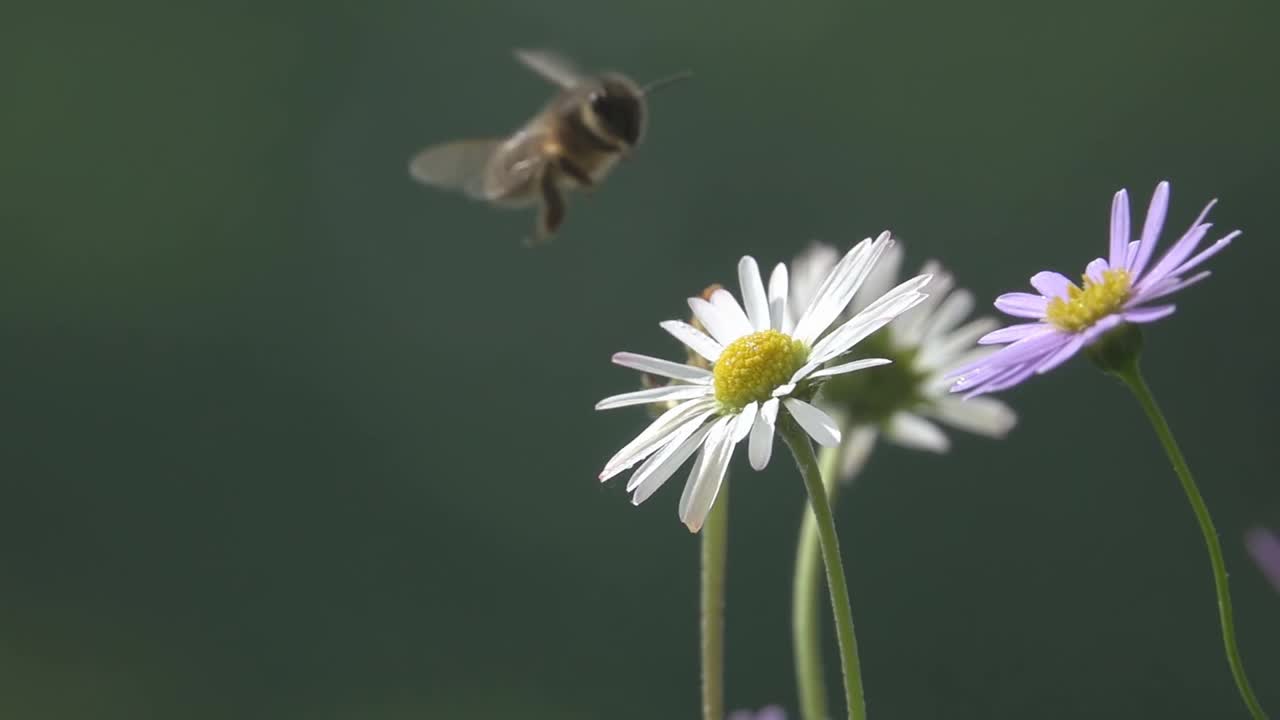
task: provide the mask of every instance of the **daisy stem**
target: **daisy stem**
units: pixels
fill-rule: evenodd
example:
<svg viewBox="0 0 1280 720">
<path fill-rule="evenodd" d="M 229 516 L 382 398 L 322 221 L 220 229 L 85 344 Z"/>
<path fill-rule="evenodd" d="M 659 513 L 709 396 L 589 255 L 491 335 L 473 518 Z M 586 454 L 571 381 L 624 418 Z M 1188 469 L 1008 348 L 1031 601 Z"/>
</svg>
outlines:
<svg viewBox="0 0 1280 720">
<path fill-rule="evenodd" d="M 814 514 L 806 508 L 803 515 L 795 562 L 792 608 L 793 618 L 793 650 L 801 716 L 805 720 L 824 720 L 828 717 L 826 688 L 822 646 L 819 630 L 819 597 L 820 550 L 818 530 Z M 819 454 L 820 473 L 824 482 L 829 504 L 834 506 L 839 486 L 835 475 L 841 452 L 839 448 L 823 448 Z"/>
<path fill-rule="evenodd" d="M 704 720 L 721 720 L 725 717 L 723 684 L 724 672 L 724 616 L 728 521 L 729 483 L 726 477 L 701 530 L 701 625 L 702 707 Z"/>
<path fill-rule="evenodd" d="M 1235 634 L 1232 605 L 1228 585 L 1228 577 L 1218 535 L 1206 505 L 1191 474 L 1189 467 L 1165 418 L 1140 371 L 1136 357 L 1130 362 L 1111 371 L 1128 386 L 1145 412 L 1179 478 L 1197 519 L 1209 553 L 1214 576 L 1222 634 L 1228 662 L 1240 695 L 1255 720 L 1266 720 L 1266 715 L 1256 697 L 1245 673 Z"/>
<path fill-rule="evenodd" d="M 825 567 L 841 657 L 848 716 L 850 720 L 866 720 L 866 711 L 857 646 L 851 612 L 849 594 L 843 569 L 833 515 L 828 501 L 820 468 L 807 434 L 788 416 L 779 417 L 778 427 L 793 455 L 805 483 L 817 528 L 820 548 Z"/>
</svg>

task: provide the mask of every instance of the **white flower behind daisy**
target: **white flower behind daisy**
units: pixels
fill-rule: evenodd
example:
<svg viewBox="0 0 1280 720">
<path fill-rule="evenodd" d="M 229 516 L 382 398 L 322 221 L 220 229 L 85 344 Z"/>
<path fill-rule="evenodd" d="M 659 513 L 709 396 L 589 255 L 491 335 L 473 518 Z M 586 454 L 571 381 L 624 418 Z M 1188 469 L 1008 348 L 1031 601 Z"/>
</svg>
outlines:
<svg viewBox="0 0 1280 720">
<path fill-rule="evenodd" d="M 995 319 L 984 317 L 966 321 L 975 303 L 969 291 L 953 288 L 953 277 L 932 260 L 921 271 L 932 276 L 928 297 L 831 363 L 838 364 L 867 357 L 889 358 L 893 363 L 870 372 L 837 376 L 824 383 L 814 400 L 845 432 L 839 448 L 825 448 L 821 456 L 825 489 L 834 505 L 843 481 L 848 482 L 858 475 L 880 438 L 911 449 L 940 453 L 948 451 L 951 443 L 942 427 L 946 426 L 992 437 L 1004 437 L 1017 421 L 1014 412 L 1000 401 L 987 398 L 966 402 L 950 394 L 945 376 L 952 366 L 978 359 L 992 350 L 973 346 L 977 339 L 996 327 Z M 806 508 L 801 524 L 793 583 L 793 638 L 800 705 L 803 717 L 829 717 L 823 666 L 823 648 L 818 625 L 820 614 L 820 532 L 817 517 Z M 840 255 L 832 246 L 816 243 L 794 260 L 791 302 L 806 305 Z M 904 254 L 900 244 L 887 249 L 849 305 L 846 314 L 856 315 L 897 282 Z"/>
<path fill-rule="evenodd" d="M 609 460 L 599 476 L 603 482 L 641 463 L 626 485 L 635 505 L 649 498 L 699 449 L 679 504 L 679 517 L 690 530 L 697 533 L 716 499 L 735 446 L 746 439 L 750 464 L 759 471 L 769 464 L 777 423 L 791 419 L 821 446 L 837 446 L 842 438 L 836 421 L 809 401 L 825 379 L 892 362 L 885 358 L 865 358 L 823 367 L 928 297 L 920 291 L 931 278 L 924 274 L 894 287 L 831 330 L 892 242 L 887 231 L 874 240 L 868 238 L 849 251 L 826 274 L 797 318 L 791 311 L 787 266 L 779 263 L 770 276 L 767 291 L 755 260 L 746 255 L 737 266 L 743 305 L 729 291 L 717 290 L 709 299 L 689 298 L 690 307 L 707 334 L 680 320 L 667 320 L 659 325 L 711 364 L 711 369 L 630 353 L 616 353 L 613 363 L 670 379 L 674 384 L 611 396 L 595 405 L 599 410 L 651 403 L 677 402 Z"/>
<path fill-rule="evenodd" d="M 841 476 L 848 477 L 858 471 L 879 438 L 912 449 L 941 453 L 949 451 L 951 441 L 940 425 L 994 438 L 1004 437 L 1016 423 L 1016 415 L 1005 403 L 987 397 L 966 401 L 949 393 L 948 370 L 991 354 L 993 349 L 974 346 L 976 340 L 997 327 L 997 321 L 987 315 L 966 321 L 975 305 L 971 292 L 955 287 L 953 275 L 934 261 L 926 262 L 920 273 L 933 276 L 928 298 L 852 349 L 847 360 L 874 356 L 893 360 L 892 365 L 872 374 L 838 377 L 824 385 L 815 402 L 842 426 L 849 436 L 842 445 Z M 839 259 L 834 247 L 817 242 L 793 261 L 792 303 L 807 304 L 822 278 Z M 900 243 L 888 248 L 850 304 L 847 313 L 853 315 L 870 305 L 896 282 L 905 255 Z"/>
</svg>

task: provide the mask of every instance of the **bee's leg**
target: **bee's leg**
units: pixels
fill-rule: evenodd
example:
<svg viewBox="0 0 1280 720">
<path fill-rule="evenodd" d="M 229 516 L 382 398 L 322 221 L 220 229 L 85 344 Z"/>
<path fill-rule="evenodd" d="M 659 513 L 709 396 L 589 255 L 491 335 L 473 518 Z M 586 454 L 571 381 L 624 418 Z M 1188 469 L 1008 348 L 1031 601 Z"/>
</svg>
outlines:
<svg viewBox="0 0 1280 720">
<path fill-rule="evenodd" d="M 542 173 L 539 183 L 539 188 L 541 196 L 541 203 L 539 219 L 536 236 L 526 240 L 526 245 L 531 246 L 541 244 L 549 240 L 563 223 L 566 211 L 566 204 L 562 193 L 556 183 L 556 174 L 549 170 Z"/>
<path fill-rule="evenodd" d="M 580 186 L 584 188 L 591 188 L 596 184 L 589 174 L 585 171 L 574 161 L 566 157 L 561 157 L 558 162 L 560 169 Z"/>
</svg>

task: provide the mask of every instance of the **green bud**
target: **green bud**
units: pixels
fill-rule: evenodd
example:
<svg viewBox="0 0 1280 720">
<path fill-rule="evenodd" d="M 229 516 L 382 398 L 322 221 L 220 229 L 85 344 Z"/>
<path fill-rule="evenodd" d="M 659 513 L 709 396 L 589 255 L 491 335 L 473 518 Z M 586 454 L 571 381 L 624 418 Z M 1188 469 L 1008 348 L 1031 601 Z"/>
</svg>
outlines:
<svg viewBox="0 0 1280 720">
<path fill-rule="evenodd" d="M 1105 372 L 1119 376 L 1123 376 L 1136 371 L 1143 344 L 1142 332 L 1137 324 L 1123 323 L 1109 331 L 1085 350 L 1086 354 L 1095 365 Z"/>
</svg>

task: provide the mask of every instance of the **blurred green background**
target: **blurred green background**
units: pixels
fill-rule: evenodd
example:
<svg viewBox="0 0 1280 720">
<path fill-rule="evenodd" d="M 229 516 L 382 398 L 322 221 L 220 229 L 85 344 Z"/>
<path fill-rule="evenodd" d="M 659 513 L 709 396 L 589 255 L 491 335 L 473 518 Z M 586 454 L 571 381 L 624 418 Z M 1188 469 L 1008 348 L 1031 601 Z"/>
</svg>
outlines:
<svg viewBox="0 0 1280 720">
<path fill-rule="evenodd" d="M 738 255 L 786 261 L 817 236 L 843 245 L 889 227 L 904 240 L 911 265 L 936 256 L 986 300 L 1050 266 L 1074 274 L 1105 249 L 1110 194 L 1127 186 L 1142 209 L 1158 179 L 1174 181 L 1168 243 L 1216 195 L 1218 228 L 1246 234 L 1212 263 L 1215 278 L 1180 297 L 1180 314 L 1148 332 L 1147 372 L 1199 477 L 1226 544 L 1244 655 L 1264 704 L 1280 714 L 1280 603 L 1240 547 L 1247 526 L 1280 527 L 1274 317 L 1280 102 L 1276 91 L 1275 2 L 765 2 L 408 0 L 184 3 L 15 0 L 0 23 L 0 308 L 4 479 L 0 480 L 0 716 L 8 718 L 677 719 L 697 716 L 697 543 L 674 515 L 682 476 L 637 510 L 617 483 L 597 484 L 598 468 L 645 423 L 641 410 L 593 413 L 595 399 L 634 387 L 636 376 L 607 362 L 616 349 L 679 356 L 656 322 L 685 314 L 683 298 L 713 281 L 732 283 Z M 1190 509 L 1135 403 L 1081 360 L 1008 394 L 1022 422 L 1005 443 L 959 436 L 946 458 L 881 447 L 839 518 L 873 718 L 1243 718 L 1222 654 L 1208 564 Z M 430 142 L 510 131 L 545 100 L 549 88 L 510 58 L 513 46 L 556 47 L 590 68 L 620 68 L 642 81 L 688 67 L 697 79 L 656 97 L 647 142 L 598 193 L 575 199 L 563 235 L 536 252 L 518 246 L 533 216 L 499 212 L 411 183 L 406 159 Z M 729 706 L 794 705 L 788 617 L 790 565 L 803 488 L 786 461 L 756 474 L 735 462 L 728 618 Z"/>
</svg>

